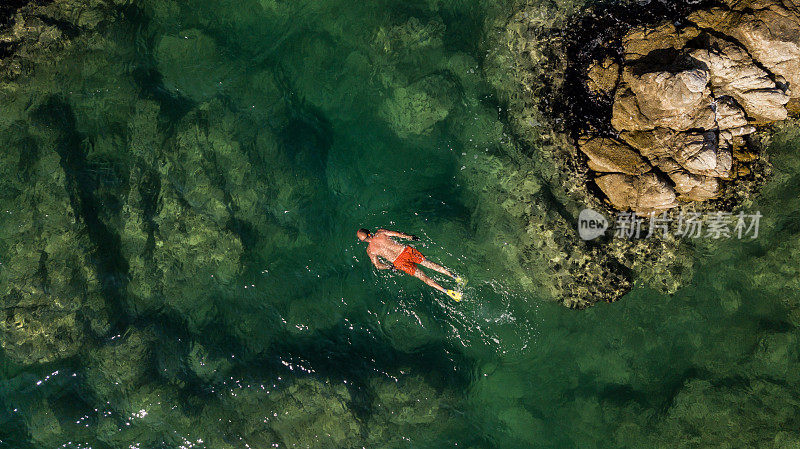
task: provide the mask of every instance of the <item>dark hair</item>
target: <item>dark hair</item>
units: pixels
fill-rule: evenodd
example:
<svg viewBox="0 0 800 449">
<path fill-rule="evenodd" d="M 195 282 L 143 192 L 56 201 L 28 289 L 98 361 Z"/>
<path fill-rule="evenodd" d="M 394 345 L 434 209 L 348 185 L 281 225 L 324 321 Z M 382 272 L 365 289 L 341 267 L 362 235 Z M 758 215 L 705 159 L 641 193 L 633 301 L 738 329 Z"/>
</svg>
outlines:
<svg viewBox="0 0 800 449">
<path fill-rule="evenodd" d="M 368 229 L 362 228 L 358 230 L 358 233 L 362 233 L 362 232 L 366 234 L 367 236 L 371 235 L 371 233 Z"/>
</svg>

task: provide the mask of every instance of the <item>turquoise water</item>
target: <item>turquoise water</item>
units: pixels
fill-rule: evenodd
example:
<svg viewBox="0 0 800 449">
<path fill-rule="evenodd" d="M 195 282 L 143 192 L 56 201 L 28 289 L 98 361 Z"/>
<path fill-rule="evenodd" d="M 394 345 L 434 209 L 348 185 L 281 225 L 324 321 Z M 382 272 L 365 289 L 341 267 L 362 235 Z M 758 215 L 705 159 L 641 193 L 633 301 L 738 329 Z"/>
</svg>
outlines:
<svg viewBox="0 0 800 449">
<path fill-rule="evenodd" d="M 542 176 L 509 135 L 497 78 L 485 75 L 500 42 L 493 24 L 506 22 L 515 5 L 488 1 L 142 1 L 95 7 L 98 23 L 76 13 L 65 16 L 81 24 L 71 43 L 33 60 L 36 68 L 2 85 L 2 221 L 0 250 L 6 330 L 23 316 L 27 323 L 14 339 L 41 324 L 47 333 L 12 353 L 0 353 L 0 448 L 300 447 L 796 447 L 800 442 L 800 364 L 797 296 L 799 259 L 797 126 L 778 128 L 767 147 L 775 169 L 773 180 L 750 206 L 764 214 L 760 238 L 754 241 L 698 242 L 692 249 L 694 277 L 672 297 L 638 284 L 622 301 L 575 312 L 548 301 L 548 287 L 522 260 L 531 260 L 523 208 Z M 419 235 L 423 254 L 468 277 L 464 301 L 456 304 L 413 279 L 373 270 L 354 232 L 361 227 L 385 227 Z M 541 21 L 548 24 L 579 4 L 540 5 Z"/>
</svg>

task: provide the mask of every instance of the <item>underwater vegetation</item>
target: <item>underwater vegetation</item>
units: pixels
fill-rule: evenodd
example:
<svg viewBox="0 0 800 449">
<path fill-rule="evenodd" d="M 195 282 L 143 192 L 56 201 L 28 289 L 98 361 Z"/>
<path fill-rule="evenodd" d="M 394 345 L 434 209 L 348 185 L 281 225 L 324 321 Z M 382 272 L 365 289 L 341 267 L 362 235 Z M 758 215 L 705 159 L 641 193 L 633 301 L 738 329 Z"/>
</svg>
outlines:
<svg viewBox="0 0 800 449">
<path fill-rule="evenodd" d="M 498 447 L 796 447 L 800 442 L 800 338 L 798 190 L 800 128 L 792 117 L 748 136 L 766 162 L 759 189 L 738 198 L 737 208 L 761 208 L 763 233 L 756 241 L 581 241 L 575 231 L 576 216 L 585 207 L 607 210 L 602 198 L 583 183 L 589 176 L 564 117 L 571 28 L 604 6 L 575 1 L 544 2 L 433 0 L 408 2 L 132 0 L 57 0 L 0 6 L 0 442 L 0 448 L 171 447 L 219 448 Z M 373 274 L 351 234 L 359 227 L 392 226 L 423 234 L 426 252 L 470 279 L 464 303 L 456 307 L 404 278 Z M 562 307 L 582 308 L 628 294 L 624 301 L 579 312 Z"/>
</svg>

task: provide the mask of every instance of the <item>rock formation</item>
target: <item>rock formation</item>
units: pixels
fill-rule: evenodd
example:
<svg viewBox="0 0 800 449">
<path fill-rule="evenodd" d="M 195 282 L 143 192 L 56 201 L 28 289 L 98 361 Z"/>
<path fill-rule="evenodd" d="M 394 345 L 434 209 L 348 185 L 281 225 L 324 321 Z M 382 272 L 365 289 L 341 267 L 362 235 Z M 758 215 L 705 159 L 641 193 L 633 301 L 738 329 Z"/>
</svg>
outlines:
<svg viewBox="0 0 800 449">
<path fill-rule="evenodd" d="M 586 90 L 598 99 L 606 98 L 612 102 L 611 126 L 616 137 L 597 136 L 589 132 L 579 140 L 579 148 L 588 157 L 588 166 L 595 174 L 595 182 L 614 208 L 642 213 L 673 208 L 684 202 L 709 200 L 720 196 L 726 184 L 742 173 L 749 173 L 746 164 L 754 159 L 746 150 L 746 136 L 754 132 L 756 126 L 785 119 L 800 98 L 800 16 L 794 3 L 729 0 L 727 7 L 696 11 L 679 27 L 668 21 L 652 27 L 634 27 L 622 37 L 621 62 L 608 57 L 591 65 L 587 70 Z"/>
<path fill-rule="evenodd" d="M 678 238 L 600 238 L 588 243 L 578 238 L 574 225 L 582 209 L 589 208 L 612 215 L 618 210 L 632 210 L 641 214 L 678 208 L 682 211 L 727 210 L 748 200 L 771 172 L 769 161 L 759 154 L 760 133 L 751 135 L 760 126 L 785 118 L 799 107 L 796 76 L 798 12 L 796 3 L 739 1 L 708 9 L 691 1 L 597 6 L 589 13 L 571 11 L 565 2 L 525 7 L 497 27 L 498 42 L 486 70 L 508 114 L 508 128 L 522 150 L 503 150 L 514 163 L 523 168 L 516 179 L 503 180 L 499 205 L 525 227 L 528 237 L 516 238 L 514 250 L 522 271 L 538 285 L 550 285 L 553 298 L 570 307 L 584 308 L 598 301 L 613 301 L 623 296 L 634 282 L 673 294 L 692 274 L 691 248 Z M 493 176 L 490 169 L 482 177 Z"/>
</svg>

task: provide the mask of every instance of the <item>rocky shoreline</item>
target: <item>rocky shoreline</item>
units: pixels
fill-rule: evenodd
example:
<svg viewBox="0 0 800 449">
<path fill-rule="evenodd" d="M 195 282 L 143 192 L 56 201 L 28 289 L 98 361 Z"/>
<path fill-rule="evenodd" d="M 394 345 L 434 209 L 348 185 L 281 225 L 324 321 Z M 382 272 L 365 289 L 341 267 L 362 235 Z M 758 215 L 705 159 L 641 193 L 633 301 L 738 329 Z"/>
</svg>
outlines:
<svg viewBox="0 0 800 449">
<path fill-rule="evenodd" d="M 719 198 L 727 186 L 751 174 L 752 163 L 760 158 L 747 139 L 759 126 L 785 119 L 800 97 L 800 18 L 794 5 L 777 2 L 740 2 L 694 11 L 678 26 L 668 20 L 649 26 L 634 27 L 621 38 L 621 50 L 594 61 L 586 70 L 586 92 L 593 102 L 611 103 L 610 133 L 583 128 L 578 143 L 592 172 L 593 181 L 614 208 L 644 213 L 674 208 L 683 203 Z"/>
<path fill-rule="evenodd" d="M 679 1 L 590 7 L 588 11 L 573 11 L 558 2 L 549 10 L 523 5 L 506 23 L 496 25 L 502 50 L 496 57 L 496 67 L 511 65 L 514 84 L 495 83 L 508 111 L 508 124 L 520 147 L 538 149 L 517 156 L 517 163 L 533 167 L 529 176 L 549 187 L 548 198 L 529 195 L 521 221 L 536 230 L 525 244 L 537 261 L 527 266 L 552 288 L 553 298 L 569 307 L 583 308 L 600 301 L 616 301 L 637 282 L 671 294 L 693 276 L 692 242 L 671 236 L 645 239 L 603 238 L 587 243 L 575 231 L 579 211 L 587 207 L 611 217 L 622 211 L 648 212 L 695 213 L 739 210 L 751 203 L 773 171 L 768 158 L 761 150 L 761 142 L 769 133 L 768 125 L 796 110 L 795 64 L 798 41 L 797 7 L 793 2 L 730 2 L 726 5 Z M 784 58 L 768 52 L 775 45 Z M 716 27 L 737 35 L 729 38 Z M 543 272 L 535 266 L 549 265 Z"/>
</svg>

